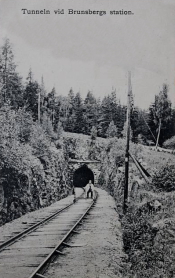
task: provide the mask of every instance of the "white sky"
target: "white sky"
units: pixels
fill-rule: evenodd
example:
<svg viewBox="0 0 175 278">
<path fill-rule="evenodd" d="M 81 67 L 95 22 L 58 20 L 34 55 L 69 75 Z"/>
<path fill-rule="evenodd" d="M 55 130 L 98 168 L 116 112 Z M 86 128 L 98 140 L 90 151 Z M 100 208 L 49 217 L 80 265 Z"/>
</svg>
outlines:
<svg viewBox="0 0 175 278">
<path fill-rule="evenodd" d="M 2 46 L 3 37 L 8 37 L 13 45 L 15 60 L 18 65 L 18 71 L 25 79 L 31 66 L 35 79 L 40 81 L 43 74 L 45 85 L 48 91 L 54 86 L 59 94 L 66 95 L 72 86 L 74 93 L 79 91 L 84 98 L 88 90 L 92 90 L 96 97 L 102 97 L 111 92 L 112 88 L 116 88 L 117 94 L 123 102 L 126 100 L 127 84 L 127 74 L 128 70 L 132 70 L 132 82 L 133 92 L 135 96 L 135 104 L 143 108 L 147 108 L 154 99 L 154 95 L 159 92 L 164 82 L 168 83 L 170 91 L 169 92 L 170 99 L 175 103 L 175 0 L 78 0 L 0 0 L 0 25 L 1 29 L 0 40 Z M 108 14 L 103 16 L 95 15 L 67 15 L 67 9 L 82 10 L 90 9 L 93 10 L 105 10 Z M 51 15 L 23 15 L 21 9 L 23 8 L 30 9 L 50 9 Z M 131 10 L 135 15 L 109 15 L 110 10 Z M 54 9 L 64 9 L 65 15 L 54 15 Z"/>
</svg>

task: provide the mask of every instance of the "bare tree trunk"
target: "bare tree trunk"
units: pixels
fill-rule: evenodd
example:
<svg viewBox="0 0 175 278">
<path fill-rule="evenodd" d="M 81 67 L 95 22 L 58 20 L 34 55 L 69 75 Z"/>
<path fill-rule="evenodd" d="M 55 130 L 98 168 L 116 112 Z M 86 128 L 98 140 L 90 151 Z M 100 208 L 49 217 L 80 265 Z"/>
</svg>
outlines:
<svg viewBox="0 0 175 278">
<path fill-rule="evenodd" d="M 52 109 L 52 127 L 54 124 L 55 116 L 54 107 Z"/>
<path fill-rule="evenodd" d="M 159 125 L 157 138 L 156 145 L 156 151 L 158 146 L 160 134 L 161 126 L 161 118 L 159 121 Z"/>
<path fill-rule="evenodd" d="M 6 54 L 5 57 L 5 64 L 4 73 L 5 71 L 4 80 L 5 85 L 4 98 L 4 103 L 6 103 L 7 91 L 7 59 L 8 61 L 7 54 L 7 48 L 5 54 Z"/>
<path fill-rule="evenodd" d="M 40 125 L 40 93 L 41 93 L 39 88 L 38 91 L 38 121 Z"/>
</svg>

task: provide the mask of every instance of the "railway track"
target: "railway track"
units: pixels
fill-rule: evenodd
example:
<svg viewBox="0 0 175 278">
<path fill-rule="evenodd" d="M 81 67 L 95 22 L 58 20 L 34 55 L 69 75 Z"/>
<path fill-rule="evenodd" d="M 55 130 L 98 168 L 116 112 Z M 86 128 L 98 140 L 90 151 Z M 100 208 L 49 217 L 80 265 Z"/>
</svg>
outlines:
<svg viewBox="0 0 175 278">
<path fill-rule="evenodd" d="M 90 210 L 95 204 L 95 200 L 85 199 L 79 198 L 75 204 L 70 204 L 65 207 L 47 219 L 41 221 L 32 227 L 24 231 L 21 235 L 19 234 L 5 243 L 1 244 L 0 261 L 0 278 L 29 278 L 46 277 L 42 275 L 50 263 L 58 256 L 63 256 L 64 254 L 63 250 L 65 246 L 69 246 L 68 241 L 71 236 L 75 233 L 79 233 L 75 230 L 81 223 Z"/>
<path fill-rule="evenodd" d="M 50 221 L 62 212 L 67 209 L 73 205 L 72 201 L 71 203 L 70 203 L 62 208 L 54 210 L 49 216 L 43 218 L 41 221 L 37 221 L 37 223 L 35 224 L 30 225 L 29 227 L 18 233 L 14 236 L 10 237 L 9 239 L 5 241 L 0 244 L 0 252 L 1 252 L 6 248 L 17 241 L 23 238 L 27 235 L 34 231 L 41 226 L 49 222 Z M 77 198 L 77 200 L 81 198 L 83 196 L 84 192 Z"/>
</svg>

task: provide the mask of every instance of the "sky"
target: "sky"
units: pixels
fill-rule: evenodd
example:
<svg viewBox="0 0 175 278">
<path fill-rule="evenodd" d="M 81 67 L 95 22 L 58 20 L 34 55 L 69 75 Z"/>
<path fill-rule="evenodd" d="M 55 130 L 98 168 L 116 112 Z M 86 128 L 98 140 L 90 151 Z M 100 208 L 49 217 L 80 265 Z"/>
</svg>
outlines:
<svg viewBox="0 0 175 278">
<path fill-rule="evenodd" d="M 40 82 L 43 75 L 45 86 L 49 93 L 54 85 L 58 94 L 67 95 L 71 87 L 75 93 L 80 92 L 84 99 L 89 89 L 97 97 L 102 98 L 114 89 L 122 103 L 126 103 L 127 93 L 128 71 L 131 71 L 132 83 L 135 105 L 147 109 L 161 89 L 164 82 L 169 85 L 169 97 L 175 106 L 175 0 L 78 0 L 0 0 L 0 45 L 2 45 L 5 37 L 9 38 L 12 44 L 18 71 L 25 79 L 31 66 L 35 79 Z M 69 9 L 77 10 L 106 11 L 106 15 L 90 14 L 68 14 Z M 49 10 L 51 14 L 23 14 L 22 9 L 35 10 Z M 117 11 L 132 11 L 132 15 L 110 15 L 112 10 Z M 64 14 L 55 14 L 53 10 L 64 9 Z"/>
</svg>

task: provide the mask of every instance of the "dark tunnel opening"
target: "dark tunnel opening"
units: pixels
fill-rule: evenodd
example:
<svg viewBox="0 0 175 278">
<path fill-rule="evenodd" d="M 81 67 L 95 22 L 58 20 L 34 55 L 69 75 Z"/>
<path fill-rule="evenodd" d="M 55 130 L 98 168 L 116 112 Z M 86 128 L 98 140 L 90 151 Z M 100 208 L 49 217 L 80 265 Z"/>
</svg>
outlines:
<svg viewBox="0 0 175 278">
<path fill-rule="evenodd" d="M 73 183 L 74 187 L 85 187 L 87 183 L 88 183 L 90 179 L 94 185 L 94 175 L 91 169 L 88 168 L 87 165 L 84 165 L 82 166 L 75 171 L 73 177 Z"/>
</svg>

